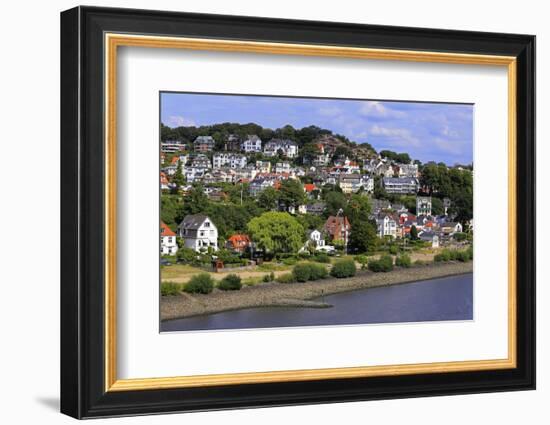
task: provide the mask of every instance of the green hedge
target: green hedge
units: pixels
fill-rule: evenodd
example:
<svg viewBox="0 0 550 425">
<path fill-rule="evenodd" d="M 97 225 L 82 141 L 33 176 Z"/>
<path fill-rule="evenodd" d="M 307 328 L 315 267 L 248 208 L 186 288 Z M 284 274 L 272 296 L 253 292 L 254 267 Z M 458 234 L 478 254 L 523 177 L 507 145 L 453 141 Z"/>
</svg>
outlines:
<svg viewBox="0 0 550 425">
<path fill-rule="evenodd" d="M 164 296 L 174 296 L 179 294 L 181 290 L 181 285 L 177 283 L 168 281 L 163 281 L 165 282 L 161 282 L 161 295 Z"/>
<path fill-rule="evenodd" d="M 368 269 L 374 272 L 388 272 L 392 270 L 393 270 L 393 258 L 389 255 L 385 254 L 387 255 L 382 255 L 379 260 L 373 260 L 369 261 L 368 265 Z"/>
<path fill-rule="evenodd" d="M 317 253 L 319 254 L 315 254 L 312 258 L 312 260 L 321 263 L 330 263 L 330 257 L 325 253 Z"/>
<path fill-rule="evenodd" d="M 226 276 L 218 283 L 217 287 L 221 290 L 239 290 L 242 288 L 242 284 L 241 279 L 238 275 L 234 274 L 230 274 Z"/>
<path fill-rule="evenodd" d="M 473 248 L 469 247 L 468 249 L 464 250 L 452 250 L 444 249 L 438 254 L 434 256 L 434 262 L 441 262 L 454 261 L 467 262 L 473 259 Z"/>
<path fill-rule="evenodd" d="M 286 274 L 279 275 L 276 279 L 277 282 L 282 283 L 292 283 L 297 282 L 293 273 L 284 273 Z"/>
<path fill-rule="evenodd" d="M 334 264 L 331 270 L 330 274 L 334 277 L 338 278 L 342 278 L 351 277 L 355 275 L 356 271 L 355 260 L 343 260 Z"/>
<path fill-rule="evenodd" d="M 411 265 L 411 259 L 409 255 L 407 254 L 403 254 L 398 256 L 397 256 L 395 261 L 395 265 L 401 267 L 405 268 L 409 268 Z"/>
<path fill-rule="evenodd" d="M 188 293 L 195 293 L 206 294 L 211 293 L 214 287 L 214 283 L 212 277 L 207 273 L 200 273 L 193 276 L 188 283 L 184 286 L 184 291 Z"/>
<path fill-rule="evenodd" d="M 298 264 L 294 267 L 293 272 L 296 281 L 301 282 L 305 282 L 309 280 L 317 280 L 322 279 L 327 277 L 328 273 L 326 269 L 323 265 L 311 263 L 304 263 L 302 264 Z"/>
</svg>

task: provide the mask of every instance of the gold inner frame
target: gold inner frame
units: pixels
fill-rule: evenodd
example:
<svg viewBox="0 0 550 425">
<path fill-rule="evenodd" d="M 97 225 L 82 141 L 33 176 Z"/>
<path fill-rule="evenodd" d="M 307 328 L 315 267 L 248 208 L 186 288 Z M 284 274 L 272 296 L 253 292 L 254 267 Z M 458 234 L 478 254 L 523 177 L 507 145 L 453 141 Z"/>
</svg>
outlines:
<svg viewBox="0 0 550 425">
<path fill-rule="evenodd" d="M 517 363 L 516 352 L 516 256 L 517 252 L 516 230 L 516 58 L 511 56 L 500 56 L 349 47 L 208 39 L 167 37 L 105 33 L 105 51 L 105 236 L 105 391 L 124 391 L 226 385 L 364 377 L 491 370 L 515 368 Z M 157 377 L 133 379 L 118 379 L 116 371 L 117 354 L 116 295 L 116 228 L 116 183 L 117 51 L 118 46 L 240 52 L 289 55 L 316 56 L 418 62 L 505 66 L 508 73 L 508 357 L 504 359 L 463 361 L 298 370 L 164 377 Z"/>
</svg>

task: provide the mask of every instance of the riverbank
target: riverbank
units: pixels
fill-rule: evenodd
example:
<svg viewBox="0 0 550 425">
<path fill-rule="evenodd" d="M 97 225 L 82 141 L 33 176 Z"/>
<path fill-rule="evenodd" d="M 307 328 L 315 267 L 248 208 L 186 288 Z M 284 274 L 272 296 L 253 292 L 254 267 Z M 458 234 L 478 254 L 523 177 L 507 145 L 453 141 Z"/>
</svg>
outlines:
<svg viewBox="0 0 550 425">
<path fill-rule="evenodd" d="M 341 279 L 332 278 L 311 282 L 287 284 L 275 283 L 268 283 L 244 287 L 239 291 L 224 291 L 216 290 L 209 295 L 183 293 L 177 296 L 161 297 L 161 320 L 168 320 L 222 312 L 232 310 L 257 307 L 283 306 L 287 307 L 322 308 L 331 306 L 321 302 L 311 300 L 327 295 L 350 291 L 413 282 L 473 272 L 473 263 L 449 262 L 403 269 L 399 268 L 387 273 L 375 273 L 368 271 L 358 271 L 356 277 Z"/>
</svg>

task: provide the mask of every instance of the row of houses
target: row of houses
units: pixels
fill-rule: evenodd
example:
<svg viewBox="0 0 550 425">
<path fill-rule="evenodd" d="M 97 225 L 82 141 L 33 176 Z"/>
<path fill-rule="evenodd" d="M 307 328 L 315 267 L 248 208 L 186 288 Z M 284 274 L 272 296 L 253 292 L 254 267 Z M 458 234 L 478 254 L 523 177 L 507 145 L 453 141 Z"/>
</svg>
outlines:
<svg viewBox="0 0 550 425">
<path fill-rule="evenodd" d="M 373 199 L 373 207 L 371 218 L 376 224 L 378 237 L 394 239 L 409 237 L 414 227 L 419 238 L 431 243 L 433 247 L 438 247 L 440 243 L 448 241 L 456 234 L 464 231 L 462 224 L 454 221 L 447 214 L 438 216 L 432 215 L 431 206 L 431 197 L 418 196 L 416 200 L 417 214 L 410 213 L 401 203 L 392 205 L 387 201 Z M 219 236 L 217 227 L 208 216 L 201 214 L 187 215 L 179 225 L 176 233 L 163 223 L 161 223 L 161 254 L 174 256 L 177 252 L 176 235 L 184 241 L 184 246 L 199 252 L 209 249 L 215 251 L 219 250 L 218 242 Z M 313 229 L 307 232 L 307 241 L 303 250 L 312 245 L 315 250 L 330 252 L 335 248 L 326 242 L 337 242 L 347 248 L 351 230 L 350 220 L 341 213 L 329 216 L 321 229 Z M 248 248 L 251 242 L 249 235 L 237 234 L 229 237 L 224 247 L 241 253 Z M 311 204 L 301 206 L 295 211 L 289 211 L 293 213 L 322 215 L 327 205 L 322 202 L 315 202 Z M 216 191 L 212 190 L 208 195 L 214 195 Z"/>
<path fill-rule="evenodd" d="M 256 135 L 250 135 L 241 141 L 236 135 L 230 135 L 224 148 L 227 151 L 241 151 L 248 154 L 253 153 L 262 153 L 266 156 L 273 157 L 280 154 L 285 157 L 290 158 L 294 158 L 298 156 L 298 144 L 292 140 L 286 139 L 272 139 L 265 143 Z M 193 143 L 193 150 L 196 152 L 204 153 L 214 151 L 216 144 L 216 140 L 211 136 L 203 135 L 197 137 Z M 168 140 L 161 143 L 161 152 L 166 153 L 172 153 L 185 150 L 189 147 L 185 143 L 175 140 Z"/>
<path fill-rule="evenodd" d="M 176 238 L 178 235 L 183 242 L 183 246 L 198 252 L 204 252 L 210 250 L 215 252 L 219 250 L 219 236 L 217 227 L 207 215 L 202 214 L 186 215 L 178 227 L 177 232 L 172 231 L 162 220 L 160 227 L 160 251 L 162 255 L 176 255 L 178 250 Z M 312 230 L 307 233 L 307 243 L 313 242 L 315 249 L 329 251 L 335 247 L 325 244 L 325 234 L 330 241 L 341 241 L 344 245 L 348 244 L 351 227 L 347 217 L 339 216 L 330 216 L 321 230 Z M 225 243 L 225 248 L 241 253 L 251 246 L 252 240 L 247 234 L 234 234 L 229 237 Z"/>
</svg>

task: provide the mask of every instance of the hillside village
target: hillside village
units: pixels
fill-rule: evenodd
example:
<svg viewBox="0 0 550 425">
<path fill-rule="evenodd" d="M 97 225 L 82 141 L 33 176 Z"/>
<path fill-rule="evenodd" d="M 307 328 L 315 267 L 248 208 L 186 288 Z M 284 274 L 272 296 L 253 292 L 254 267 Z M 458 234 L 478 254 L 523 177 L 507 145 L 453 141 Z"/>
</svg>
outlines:
<svg viewBox="0 0 550 425">
<path fill-rule="evenodd" d="M 397 246 L 401 249 L 438 248 L 464 243 L 473 237 L 472 206 L 473 167 L 420 162 L 411 158 L 408 154 L 389 151 L 376 152 L 369 144 L 356 144 L 339 135 L 314 127 L 297 130 L 289 126 L 275 131 L 255 127 L 257 134 L 245 134 L 251 125 L 241 126 L 233 125 L 234 134 L 214 128 L 170 129 L 163 126 L 160 150 L 161 225 L 160 230 L 160 249 L 162 256 L 175 257 L 179 263 L 193 262 L 192 252 L 211 255 L 214 260 L 245 264 L 274 256 L 286 257 L 322 253 L 333 255 L 371 253 Z M 279 236 L 274 222 L 282 228 Z M 284 231 L 298 233 L 295 237 Z"/>
</svg>

